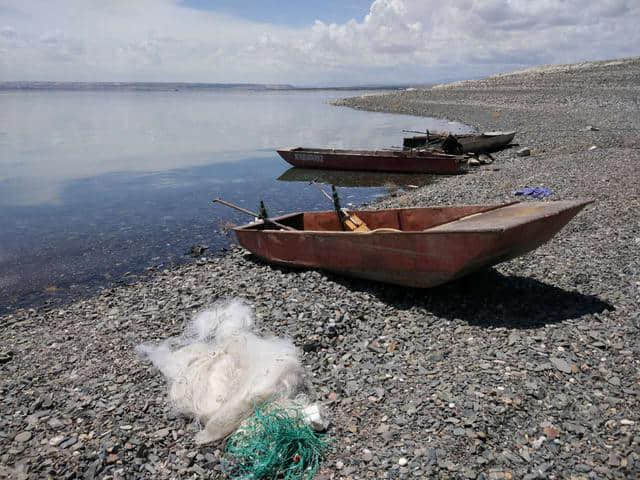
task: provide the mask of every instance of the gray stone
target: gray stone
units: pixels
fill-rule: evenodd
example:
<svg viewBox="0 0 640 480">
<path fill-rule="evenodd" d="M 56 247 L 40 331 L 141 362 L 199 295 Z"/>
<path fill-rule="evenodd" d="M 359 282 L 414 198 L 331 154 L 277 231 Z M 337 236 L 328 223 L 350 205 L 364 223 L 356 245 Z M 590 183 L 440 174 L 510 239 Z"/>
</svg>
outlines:
<svg viewBox="0 0 640 480">
<path fill-rule="evenodd" d="M 362 460 L 366 462 L 369 462 L 373 460 L 373 455 L 371 451 L 367 449 L 363 449 L 362 452 Z"/>
<path fill-rule="evenodd" d="M 24 443 L 29 441 L 32 437 L 32 433 L 29 431 L 24 431 L 19 433 L 15 436 L 14 440 L 20 443 Z"/>
<path fill-rule="evenodd" d="M 64 449 L 76 444 L 77 440 L 77 438 L 75 437 L 71 437 L 59 444 L 59 447 Z"/>
<path fill-rule="evenodd" d="M 566 360 L 555 357 L 552 357 L 549 359 L 552 365 L 558 370 L 564 373 L 572 373 L 572 369 L 571 364 L 569 364 Z"/>
<path fill-rule="evenodd" d="M 608 383 L 609 383 L 614 386 L 620 386 L 621 382 L 620 378 L 617 376 L 612 376 L 607 379 Z"/>
<path fill-rule="evenodd" d="M 59 435 L 61 436 L 57 436 L 53 437 L 48 441 L 49 445 L 54 446 L 58 446 L 65 440 L 65 436 Z"/>
</svg>

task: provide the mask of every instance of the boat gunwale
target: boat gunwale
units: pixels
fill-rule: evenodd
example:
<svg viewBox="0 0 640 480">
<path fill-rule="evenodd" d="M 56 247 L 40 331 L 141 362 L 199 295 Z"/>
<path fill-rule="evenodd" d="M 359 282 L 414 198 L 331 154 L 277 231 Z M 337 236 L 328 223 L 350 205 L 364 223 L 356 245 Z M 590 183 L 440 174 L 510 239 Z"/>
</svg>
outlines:
<svg viewBox="0 0 640 480">
<path fill-rule="evenodd" d="M 514 136 L 519 132 L 515 130 L 513 131 L 496 131 L 480 132 L 462 133 L 458 134 L 454 133 L 449 135 L 451 135 L 457 138 L 467 139 L 473 137 L 488 138 L 505 137 L 510 136 Z M 449 134 L 445 132 L 429 132 L 429 138 L 445 137 Z M 406 138 L 420 138 L 424 137 L 427 138 L 427 134 L 425 133 L 423 134 L 415 135 L 412 137 L 403 137 Z"/>
<path fill-rule="evenodd" d="M 253 222 L 233 228 L 234 231 L 249 232 L 265 232 L 289 235 L 312 234 L 316 236 L 341 236 L 346 235 L 369 236 L 377 234 L 394 236 L 403 235 L 470 234 L 491 234 L 502 233 L 526 225 L 532 221 L 537 221 L 552 217 L 572 208 L 583 208 L 595 201 L 594 199 L 577 199 L 573 200 L 561 200 L 550 202 L 539 202 L 545 203 L 568 202 L 566 209 L 548 213 L 516 223 L 507 227 L 494 227 L 480 228 L 476 230 L 463 229 L 439 230 L 431 230 L 442 225 L 436 225 L 423 230 L 402 231 L 404 230 L 379 232 L 374 231 L 363 232 L 332 230 L 300 230 L 262 229 L 258 230 L 254 228 L 265 224 L 261 222 Z M 481 206 L 494 207 L 490 212 L 506 207 L 517 205 L 521 206 L 531 202 L 512 202 L 503 204 L 483 205 L 455 205 L 445 206 L 448 208 Z M 295 216 L 307 213 L 332 213 L 331 209 L 322 211 L 298 212 L 272 218 L 272 220 L 279 222 Z M 402 211 L 419 209 L 442 208 L 434 205 L 434 207 L 410 207 L 386 210 L 393 210 Z M 354 213 L 365 212 L 378 212 L 383 210 L 354 210 Z M 471 215 L 481 215 L 488 212 L 479 212 Z M 465 217 L 461 218 L 445 223 L 452 223 Z"/>
<path fill-rule="evenodd" d="M 324 149 L 300 147 L 293 147 L 286 149 L 279 149 L 275 151 L 278 153 L 299 153 L 348 156 L 357 157 L 369 156 L 376 157 L 382 157 L 387 156 L 405 158 L 436 157 L 446 159 L 456 159 L 462 161 L 466 159 L 466 155 L 457 155 L 447 154 L 435 149 L 427 149 L 407 151 L 408 150 L 368 150 L 346 149 Z"/>
</svg>

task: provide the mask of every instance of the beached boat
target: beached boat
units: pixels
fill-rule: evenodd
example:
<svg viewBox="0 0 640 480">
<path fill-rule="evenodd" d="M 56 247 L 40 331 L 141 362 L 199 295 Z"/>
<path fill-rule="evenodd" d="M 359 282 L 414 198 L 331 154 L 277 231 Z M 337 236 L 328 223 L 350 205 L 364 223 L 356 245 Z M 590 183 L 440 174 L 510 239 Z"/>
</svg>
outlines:
<svg viewBox="0 0 640 480">
<path fill-rule="evenodd" d="M 514 130 L 509 132 L 486 132 L 479 134 L 462 134 L 454 136 L 462 148 L 462 153 L 484 153 L 494 151 L 504 147 L 511 143 L 516 133 Z M 449 134 L 431 134 L 427 135 L 423 135 L 410 137 L 405 137 L 403 141 L 403 149 L 408 150 L 418 148 L 438 148 Z"/>
<path fill-rule="evenodd" d="M 306 148 L 299 147 L 287 149 L 277 150 L 278 154 L 286 161 L 295 167 L 306 168 L 338 170 L 375 171 L 414 173 L 453 174 L 461 173 L 467 170 L 467 161 L 465 157 L 456 155 L 449 155 L 442 152 L 429 150 L 353 150 Z"/>
<path fill-rule="evenodd" d="M 372 230 L 368 232 L 343 231 L 341 222 L 335 211 L 293 213 L 273 219 L 290 230 L 276 229 L 273 223 L 254 222 L 234 229 L 240 245 L 266 261 L 282 265 L 323 269 L 350 276 L 415 287 L 432 287 L 455 279 L 474 271 L 523 255 L 548 241 L 592 200 L 575 200 L 571 201 L 531 202 L 492 205 L 445 206 L 352 212 Z"/>
</svg>

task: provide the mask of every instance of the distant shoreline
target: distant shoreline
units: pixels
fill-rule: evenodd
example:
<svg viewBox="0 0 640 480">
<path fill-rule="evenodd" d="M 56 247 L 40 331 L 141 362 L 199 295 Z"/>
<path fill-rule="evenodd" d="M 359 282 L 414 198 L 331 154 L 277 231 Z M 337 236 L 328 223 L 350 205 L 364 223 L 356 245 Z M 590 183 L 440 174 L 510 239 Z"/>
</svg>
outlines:
<svg viewBox="0 0 640 480">
<path fill-rule="evenodd" d="M 396 91 L 416 87 L 409 85 L 369 85 L 338 87 L 302 87 L 286 84 L 212 83 L 157 82 L 63 82 L 41 81 L 15 81 L 11 82 L 0 82 L 0 91 L 201 91 L 216 90 L 257 91 L 349 91 L 357 90 L 374 91 Z M 420 85 L 423 88 L 431 85 Z"/>
</svg>

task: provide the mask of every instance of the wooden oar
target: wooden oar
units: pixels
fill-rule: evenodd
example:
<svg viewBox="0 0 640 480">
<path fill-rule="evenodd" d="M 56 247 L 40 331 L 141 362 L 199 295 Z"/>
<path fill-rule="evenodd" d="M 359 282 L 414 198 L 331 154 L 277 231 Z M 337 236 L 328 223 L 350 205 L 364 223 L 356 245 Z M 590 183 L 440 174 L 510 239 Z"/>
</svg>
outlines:
<svg viewBox="0 0 640 480">
<path fill-rule="evenodd" d="M 269 218 L 262 218 L 256 213 L 250 211 L 232 203 L 224 200 L 220 198 L 217 198 L 211 201 L 214 203 L 219 203 L 231 208 L 235 209 L 241 212 L 256 218 L 260 219 L 264 224 L 268 224 L 276 226 L 279 228 L 290 231 L 298 231 L 294 228 L 283 224 Z"/>
</svg>

